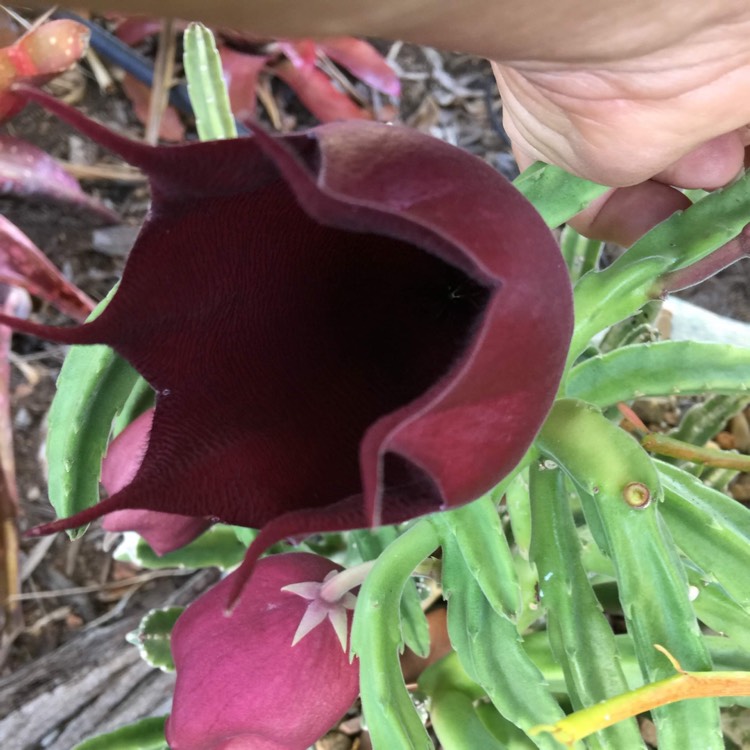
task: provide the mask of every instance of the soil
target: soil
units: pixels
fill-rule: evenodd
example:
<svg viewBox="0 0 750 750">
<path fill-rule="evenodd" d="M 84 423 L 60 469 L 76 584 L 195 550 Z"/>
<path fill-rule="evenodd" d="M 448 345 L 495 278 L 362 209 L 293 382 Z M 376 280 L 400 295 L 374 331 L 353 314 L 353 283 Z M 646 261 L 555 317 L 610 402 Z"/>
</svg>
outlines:
<svg viewBox="0 0 750 750">
<path fill-rule="evenodd" d="M 72 545 L 63 534 L 52 540 L 22 540 L 21 565 L 30 570 L 23 584 L 24 594 L 81 587 L 99 587 L 93 591 L 50 598 L 30 598 L 23 601 L 23 623 L 7 629 L 0 653 L 0 679 L 61 647 L 86 625 L 109 613 L 118 616 L 117 605 L 126 598 L 130 607 L 162 590 L 165 598 L 186 580 L 160 577 L 133 587 L 105 588 L 105 584 L 131 577 L 139 572 L 121 563 L 113 562 L 106 548 L 113 542 L 101 530 L 93 529 Z M 464 56 L 441 54 L 409 45 L 381 44 L 381 49 L 403 72 L 404 94 L 400 103 L 400 120 L 479 155 L 511 178 L 518 174 L 500 124 L 500 104 L 487 62 Z M 130 242 L 148 206 L 146 186 L 88 180 L 83 186 L 118 212 L 126 230 L 104 228 L 94 214 L 46 203 L 0 197 L 0 212 L 19 226 L 80 288 L 99 301 L 119 277 Z M 15 430 L 14 434 L 21 529 L 51 520 L 55 516 L 47 501 L 43 454 L 45 420 L 65 348 L 17 334 L 13 341 L 11 392 Z M 86 164 L 114 163 L 113 158 L 37 107 L 29 107 L 4 128 L 7 132 L 19 135 L 61 159 Z M 716 312 L 750 322 L 750 260 L 739 263 L 684 296 Z M 129 102 L 118 92 L 103 97 L 83 66 L 71 74 L 86 90 L 78 105 L 90 115 L 134 137 L 142 136 L 142 127 L 132 114 Z M 274 84 L 280 108 L 290 109 L 292 121 L 301 126 L 309 119 L 289 102 L 289 90 Z M 62 323 L 64 318 L 46 305 L 37 305 L 32 316 L 45 322 Z M 341 747 L 351 747 L 351 741 L 344 737 Z M 70 750 L 52 743 L 51 750 Z"/>
</svg>

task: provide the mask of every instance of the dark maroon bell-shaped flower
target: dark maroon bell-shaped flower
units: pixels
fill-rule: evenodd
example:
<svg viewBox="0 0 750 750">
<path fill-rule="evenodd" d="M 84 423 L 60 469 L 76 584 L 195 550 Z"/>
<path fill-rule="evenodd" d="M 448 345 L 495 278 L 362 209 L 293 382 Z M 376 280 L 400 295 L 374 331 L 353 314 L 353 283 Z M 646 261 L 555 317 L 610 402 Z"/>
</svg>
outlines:
<svg viewBox="0 0 750 750">
<path fill-rule="evenodd" d="M 191 604 L 177 621 L 170 639 L 177 675 L 172 712 L 166 727 L 166 736 L 171 750 L 305 750 L 338 722 L 353 703 L 359 693 L 358 662 L 349 660 L 346 648 L 354 598 L 353 594 L 339 590 L 332 578 L 341 568 L 325 558 L 303 552 L 270 556 L 258 562 L 255 571 L 231 617 L 226 617 L 225 606 L 236 572 Z"/>
<path fill-rule="evenodd" d="M 261 131 L 249 138 L 156 148 L 125 139 L 44 94 L 28 90 L 31 97 L 149 175 L 153 205 L 127 262 L 117 294 L 98 318 L 79 327 L 55 328 L 1 317 L 16 329 L 70 344 L 108 344 L 133 364 L 158 393 L 153 426 L 141 468 L 127 486 L 90 509 L 39 528 L 37 534 L 74 528 L 113 511 L 136 508 L 212 519 L 262 529 L 249 553 L 246 572 L 262 549 L 285 537 L 395 522 L 471 501 L 494 486 L 522 457 L 549 410 L 560 379 L 573 323 L 569 280 L 555 241 L 534 208 L 491 167 L 463 151 L 412 130 L 365 122 L 331 123 L 301 134 L 273 138 Z"/>
</svg>

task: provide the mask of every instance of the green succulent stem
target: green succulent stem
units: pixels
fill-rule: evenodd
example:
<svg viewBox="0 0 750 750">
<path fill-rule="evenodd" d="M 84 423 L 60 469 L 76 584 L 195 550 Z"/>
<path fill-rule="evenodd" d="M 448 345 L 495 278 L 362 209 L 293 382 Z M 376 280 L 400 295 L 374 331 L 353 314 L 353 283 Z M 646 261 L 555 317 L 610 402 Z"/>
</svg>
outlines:
<svg viewBox="0 0 750 750">
<path fill-rule="evenodd" d="M 401 671 L 398 656 L 402 641 L 399 612 L 403 591 L 413 572 L 440 544 L 433 525 L 426 519 L 422 519 L 391 543 L 380 556 L 365 580 L 358 597 L 351 636 L 352 653 L 360 658 L 361 696 L 365 717 L 374 717 L 369 726 L 374 746 L 391 750 L 412 750 L 432 748 L 432 744 L 407 692 Z"/>
</svg>

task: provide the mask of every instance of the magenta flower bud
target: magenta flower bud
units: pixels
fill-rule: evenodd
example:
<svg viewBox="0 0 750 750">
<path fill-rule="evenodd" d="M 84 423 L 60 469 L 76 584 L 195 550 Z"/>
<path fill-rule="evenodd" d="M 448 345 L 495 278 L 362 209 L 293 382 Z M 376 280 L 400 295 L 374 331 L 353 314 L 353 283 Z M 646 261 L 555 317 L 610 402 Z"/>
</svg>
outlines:
<svg viewBox="0 0 750 750">
<path fill-rule="evenodd" d="M 153 425 L 144 460 L 131 482 L 94 507 L 37 529 L 36 534 L 75 528 L 116 510 L 139 509 L 205 518 L 261 529 L 246 558 L 245 575 L 264 548 L 283 538 L 397 522 L 469 502 L 492 488 L 523 456 L 551 406 L 562 373 L 572 328 L 572 304 L 568 275 L 554 239 L 533 207 L 490 166 L 462 151 L 416 131 L 361 121 L 327 124 L 305 133 L 273 138 L 259 130 L 254 137 L 156 148 L 122 138 L 41 92 L 25 93 L 149 175 L 153 206 L 127 262 L 118 291 L 98 318 L 77 327 L 56 328 L 0 316 L 3 323 L 65 344 L 109 344 L 135 367 L 158 393 Z"/>
<path fill-rule="evenodd" d="M 352 593 L 339 592 L 341 597 L 325 599 L 321 593 L 324 579 L 342 569 L 327 559 L 307 553 L 289 553 L 261 559 L 230 618 L 225 614 L 227 600 L 235 572 L 188 607 L 178 620 L 172 633 L 172 649 L 177 674 L 172 713 L 165 728 L 170 750 L 305 750 L 337 723 L 354 702 L 359 692 L 358 661 L 350 662 L 335 623 L 342 622 L 344 641 L 351 625 Z M 309 628 L 300 635 L 300 627 L 307 619 Z"/>
</svg>

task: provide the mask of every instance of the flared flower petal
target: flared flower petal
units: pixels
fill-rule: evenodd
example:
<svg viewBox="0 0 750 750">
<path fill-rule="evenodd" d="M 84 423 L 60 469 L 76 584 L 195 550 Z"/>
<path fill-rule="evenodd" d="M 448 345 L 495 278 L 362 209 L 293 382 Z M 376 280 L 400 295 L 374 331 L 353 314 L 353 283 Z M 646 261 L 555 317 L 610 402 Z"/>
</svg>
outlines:
<svg viewBox="0 0 750 750">
<path fill-rule="evenodd" d="M 153 205 L 129 258 L 118 291 L 99 318 L 78 327 L 56 328 L 0 317 L 18 330 L 73 344 L 107 343 L 133 364 L 158 393 L 153 426 L 143 463 L 131 482 L 109 498 L 71 518 L 40 527 L 37 534 L 76 527 L 115 510 L 144 509 L 212 519 L 262 529 L 248 554 L 246 573 L 263 548 L 283 538 L 394 522 L 469 502 L 493 487 L 521 459 L 549 410 L 561 376 L 573 324 L 569 279 L 554 239 L 532 206 L 490 166 L 460 150 L 416 131 L 366 122 L 331 123 L 297 135 L 273 138 L 260 131 L 250 138 L 156 148 L 124 139 L 40 92 L 28 91 L 30 96 L 150 176 Z"/>
<path fill-rule="evenodd" d="M 211 522 L 206 519 L 147 510 L 129 510 L 114 511 L 104 518 L 103 525 L 106 531 L 116 532 L 135 531 L 146 540 L 151 548 L 160 556 L 184 546 L 199 536 L 211 526 Z M 129 484 L 137 473 L 145 455 L 152 424 L 154 411 L 150 409 L 135 420 L 112 441 L 102 463 L 101 482 L 108 494 L 113 495 Z"/>
<path fill-rule="evenodd" d="M 171 750 L 305 750 L 341 719 L 359 694 L 358 663 L 349 661 L 332 623 L 323 618 L 292 646 L 296 631 L 309 609 L 311 601 L 283 588 L 298 582 L 323 581 L 329 573 L 342 570 L 328 559 L 305 553 L 292 553 L 262 558 L 231 617 L 225 616 L 225 606 L 235 573 L 195 601 L 179 618 L 172 633 L 172 648 L 177 676 L 172 713 L 167 724 L 166 734 Z M 346 614 L 342 605 L 341 612 L 351 626 L 351 613 Z"/>
</svg>

